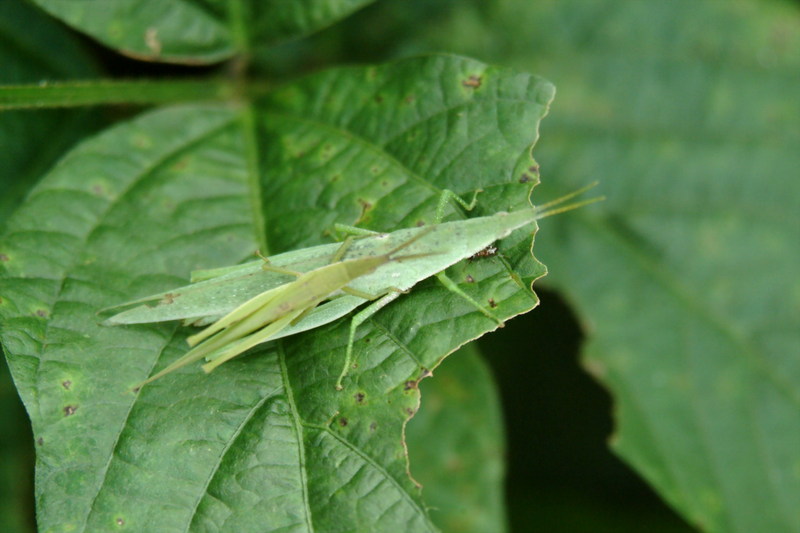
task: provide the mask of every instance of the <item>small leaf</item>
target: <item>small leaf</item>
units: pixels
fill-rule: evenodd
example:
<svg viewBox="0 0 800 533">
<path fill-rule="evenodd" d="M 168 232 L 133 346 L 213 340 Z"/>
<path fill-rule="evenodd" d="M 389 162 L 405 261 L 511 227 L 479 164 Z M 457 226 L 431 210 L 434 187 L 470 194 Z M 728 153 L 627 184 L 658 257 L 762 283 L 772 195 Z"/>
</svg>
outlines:
<svg viewBox="0 0 800 533">
<path fill-rule="evenodd" d="M 197 0 L 104 0 L 100 3 L 93 0 L 32 0 L 40 7 L 66 23 L 124 54 L 143 60 L 198 64 L 216 62 L 234 55 L 233 37 L 226 21 L 226 9 L 221 2 L 204 2 Z"/>
<path fill-rule="evenodd" d="M 125 55 L 141 60 L 193 64 L 214 63 L 244 52 L 251 46 L 250 41 L 262 46 L 306 35 L 333 23 L 375 0 L 295 0 L 289 1 L 233 0 L 228 2 L 200 0 L 104 0 L 99 4 L 94 0 L 32 0 L 52 15 Z"/>
</svg>

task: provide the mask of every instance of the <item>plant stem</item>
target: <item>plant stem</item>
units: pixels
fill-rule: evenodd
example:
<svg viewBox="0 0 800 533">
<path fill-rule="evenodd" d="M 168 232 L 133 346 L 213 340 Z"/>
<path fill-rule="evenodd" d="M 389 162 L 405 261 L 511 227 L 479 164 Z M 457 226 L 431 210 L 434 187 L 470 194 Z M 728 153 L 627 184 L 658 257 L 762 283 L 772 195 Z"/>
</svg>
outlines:
<svg viewBox="0 0 800 533">
<path fill-rule="evenodd" d="M 0 86 L 0 110 L 35 108 L 74 107 L 104 104 L 158 104 L 174 102 L 199 101 L 229 101 L 246 96 L 242 94 L 241 84 L 229 80 L 218 79 L 214 80 L 150 80 L 118 81 L 96 80 L 69 82 L 44 82 L 34 85 Z M 257 83 L 246 87 L 246 92 L 262 93 L 263 87 Z"/>
</svg>

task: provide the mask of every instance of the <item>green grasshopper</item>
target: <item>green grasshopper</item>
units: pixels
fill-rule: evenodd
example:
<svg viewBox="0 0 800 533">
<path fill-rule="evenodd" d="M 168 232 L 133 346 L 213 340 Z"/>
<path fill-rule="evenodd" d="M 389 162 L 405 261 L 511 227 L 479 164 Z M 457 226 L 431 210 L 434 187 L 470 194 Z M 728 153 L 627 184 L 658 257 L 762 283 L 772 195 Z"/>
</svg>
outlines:
<svg viewBox="0 0 800 533">
<path fill-rule="evenodd" d="M 333 321 L 349 313 L 367 301 L 374 302 L 355 315 L 351 322 L 344 364 L 335 386 L 340 390 L 352 361 L 352 349 L 357 327 L 376 312 L 420 281 L 435 275 L 450 290 L 464 298 L 490 319 L 502 326 L 503 322 L 490 311 L 463 292 L 443 271 L 463 259 L 473 256 L 517 229 L 543 218 L 596 201 L 600 198 L 554 207 L 585 191 L 587 187 L 541 206 L 508 213 L 400 230 L 387 234 L 375 234 L 342 244 L 322 245 L 272 257 L 268 263 L 258 261 L 247 264 L 201 272 L 192 278 L 202 280 L 190 286 L 131 302 L 125 306 L 159 300 L 155 307 L 141 306 L 121 312 L 107 320 L 107 325 L 161 321 L 181 318 L 190 323 L 215 323 L 187 340 L 192 349 L 176 361 L 141 384 L 146 384 L 180 367 L 204 357 L 208 361 L 202 368 L 207 372 L 258 344 L 310 329 Z M 254 287 L 259 279 L 266 282 L 261 285 L 261 292 L 231 310 L 206 303 L 211 295 L 228 289 L 241 297 Z M 405 255 L 395 256 L 401 250 L 407 251 Z"/>
</svg>

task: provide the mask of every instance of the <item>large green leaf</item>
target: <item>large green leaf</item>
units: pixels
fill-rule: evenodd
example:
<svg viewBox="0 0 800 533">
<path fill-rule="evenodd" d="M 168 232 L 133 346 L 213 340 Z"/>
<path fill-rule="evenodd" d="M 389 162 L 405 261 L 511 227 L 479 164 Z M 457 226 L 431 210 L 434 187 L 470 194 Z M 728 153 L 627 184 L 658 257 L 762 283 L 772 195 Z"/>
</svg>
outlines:
<svg viewBox="0 0 800 533">
<path fill-rule="evenodd" d="M 412 479 L 402 439 L 402 427 L 419 406 L 417 382 L 458 346 L 496 327 L 493 322 L 436 283 L 425 282 L 360 327 L 355 352 L 358 364 L 339 393 L 333 387 L 344 354 L 348 325 L 346 320 L 260 348 L 206 376 L 194 366 L 172 374 L 133 394 L 129 388 L 185 351 L 186 330 L 172 326 L 101 327 L 95 314 L 99 308 L 185 283 L 190 270 L 239 262 L 267 243 L 271 252 L 330 240 L 326 233 L 334 220 L 388 230 L 432 219 L 436 198 L 445 186 L 461 193 L 482 187 L 480 214 L 525 206 L 531 185 L 539 180 L 530 149 L 554 91 L 546 81 L 457 57 L 432 56 L 375 68 L 337 69 L 288 85 L 252 107 L 183 106 L 152 112 L 83 143 L 56 166 L 9 223 L 0 245 L 2 339 L 18 389 L 32 419 L 37 446 L 38 521 L 41 529 L 224 530 L 423 531 L 435 529 Z M 496 314 L 509 318 L 537 304 L 529 286 L 544 270 L 530 255 L 530 229 L 503 240 L 500 256 L 455 266 L 449 275 L 477 300 L 494 300 Z"/>
<path fill-rule="evenodd" d="M 615 393 L 619 429 L 612 446 L 654 485 L 666 499 L 695 524 L 708 532 L 800 531 L 800 352 L 800 285 L 796 274 L 800 258 L 799 180 L 800 104 L 800 10 L 795 2 L 739 0 L 735 2 L 636 0 L 576 0 L 556 3 L 507 0 L 494 7 L 480 6 L 488 27 L 475 24 L 477 9 L 460 14 L 455 26 L 436 35 L 464 35 L 462 23 L 469 26 L 471 42 L 461 41 L 461 51 L 487 55 L 552 77 L 562 90 L 539 158 L 550 176 L 556 176 L 560 188 L 598 178 L 608 199 L 604 205 L 547 223 L 539 252 L 554 274 L 546 280 L 568 296 L 585 322 L 589 336 L 586 364 Z"/>
<path fill-rule="evenodd" d="M 97 125 L 97 113 L 71 110 L 48 110 L 34 112 L 0 112 L 0 226 L 4 222 L 35 182 L 70 145 Z M 59 24 L 24 2 L 0 2 L 0 84 L 35 83 L 46 80 L 94 76 L 96 72 L 86 54 Z M 0 531 L 11 533 L 33 530 L 33 509 L 32 484 L 33 450 L 29 423 L 11 380 L 5 361 L 0 363 L 0 462 Z M 59 49 L 58 59 L 51 55 L 53 49 Z"/>
<path fill-rule="evenodd" d="M 92 0 L 33 0 L 41 7 L 70 25 L 122 53 L 142 60 L 197 64 L 210 63 L 230 58 L 238 52 L 245 52 L 253 42 L 261 46 L 286 39 L 305 35 L 334 22 L 373 0 L 295 0 L 291 1 L 237 0 L 106 0 L 99 2 Z"/>
</svg>

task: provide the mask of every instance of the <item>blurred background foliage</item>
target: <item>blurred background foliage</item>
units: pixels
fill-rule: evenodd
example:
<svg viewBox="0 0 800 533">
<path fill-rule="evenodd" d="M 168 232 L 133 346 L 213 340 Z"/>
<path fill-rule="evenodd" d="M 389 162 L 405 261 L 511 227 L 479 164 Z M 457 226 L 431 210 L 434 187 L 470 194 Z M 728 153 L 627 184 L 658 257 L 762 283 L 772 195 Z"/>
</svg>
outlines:
<svg viewBox="0 0 800 533">
<path fill-rule="evenodd" d="M 787 151 L 763 155 L 754 162 L 714 157 L 731 135 L 742 147 L 766 140 L 781 148 L 800 139 L 800 126 L 790 131 L 781 117 L 798 109 L 786 99 L 786 87 L 798 87 L 800 2 L 785 0 L 674 0 L 387 0 L 375 2 L 349 18 L 309 38 L 253 51 L 253 75 L 279 80 L 340 63 L 374 63 L 431 51 L 453 52 L 539 74 L 555 83 L 559 91 L 550 116 L 544 122 L 536 156 L 543 167 L 543 185 L 534 194 L 535 202 L 594 179 L 603 180 L 611 211 L 640 208 L 614 199 L 614 176 L 635 174 L 678 187 L 709 175 L 757 175 L 756 163 L 767 172 L 797 173 L 790 161 L 774 162 Z M 678 531 L 695 531 L 606 447 L 614 429 L 614 405 L 609 393 L 580 368 L 579 353 L 583 339 L 596 324 L 580 323 L 561 289 L 573 281 L 554 240 L 572 231 L 562 227 L 548 239 L 546 221 L 537 243 L 537 255 L 553 272 L 538 290 L 542 306 L 478 343 L 493 371 L 506 425 L 508 453 L 508 519 L 511 531 L 598 532 Z M 30 71 L 0 69 L 0 83 L 109 76 L 125 77 L 202 74 L 200 70 L 142 63 L 121 57 L 68 30 L 35 9 L 0 2 L 0 58 L 33 49 L 19 28 L 57 40 L 58 61 L 30 61 Z M 1 224 L 30 185 L 74 140 L 135 109 L 117 109 L 111 112 L 36 112 L 37 121 L 17 112 L 0 114 L 1 163 L 5 176 L 0 204 Z M 34 531 L 32 515 L 33 449 L 28 423 L 4 363 L 0 375 L 0 531 Z M 36 139 L 61 127 L 64 134 L 45 144 L 37 161 L 14 160 L 14 139 Z M 708 87 L 722 78 L 737 90 L 710 101 Z M 636 140 L 643 135 L 663 141 L 647 148 Z M 456 363 L 448 359 L 436 376 L 445 376 Z M 471 355 L 469 364 L 482 365 Z"/>
</svg>

